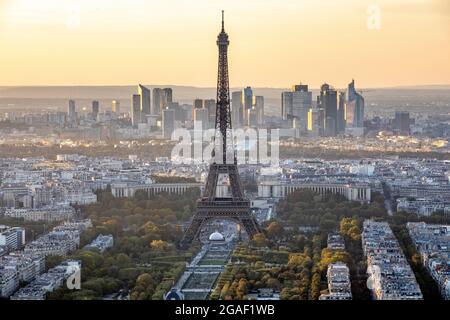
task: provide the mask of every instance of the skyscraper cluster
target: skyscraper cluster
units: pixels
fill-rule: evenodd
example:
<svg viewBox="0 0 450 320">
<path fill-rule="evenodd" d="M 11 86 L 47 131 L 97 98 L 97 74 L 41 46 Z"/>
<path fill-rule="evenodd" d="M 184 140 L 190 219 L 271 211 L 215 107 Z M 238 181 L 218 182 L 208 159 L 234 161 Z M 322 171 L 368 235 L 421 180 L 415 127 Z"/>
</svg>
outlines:
<svg viewBox="0 0 450 320">
<path fill-rule="evenodd" d="M 347 92 L 337 90 L 325 82 L 321 87 L 315 105 L 313 105 L 312 94 L 307 85 L 294 85 L 291 91 L 283 92 L 281 98 L 281 112 L 283 120 L 287 120 L 291 127 L 297 129 L 301 135 L 322 136 L 332 137 L 337 135 L 346 133 L 354 135 L 362 135 L 364 132 L 364 98 L 355 89 L 354 79 L 348 86 Z"/>
<path fill-rule="evenodd" d="M 99 123 L 103 123 L 109 121 L 118 119 L 121 115 L 120 104 L 120 100 L 112 100 L 110 110 L 104 110 L 100 112 L 100 100 L 92 100 L 90 108 L 82 107 L 77 112 L 77 103 L 75 99 L 69 99 L 68 104 L 67 113 L 57 113 L 58 119 L 57 118 L 59 124 L 68 128 L 74 129 L 87 124 Z"/>
<path fill-rule="evenodd" d="M 162 111 L 170 106 L 173 102 L 173 96 L 171 88 L 153 88 L 153 100 L 151 100 L 151 90 L 140 84 L 138 86 L 138 93 L 132 95 L 131 100 L 131 108 L 130 113 L 133 126 L 137 126 L 140 123 L 148 123 L 149 119 L 149 116 L 162 115 Z"/>
<path fill-rule="evenodd" d="M 255 96 L 251 87 L 245 87 L 242 91 L 238 91 L 232 92 L 232 120 L 234 127 L 255 126 L 263 124 L 264 118 L 264 96 Z"/>
<path fill-rule="evenodd" d="M 193 121 L 201 122 L 203 130 L 215 127 L 214 126 L 216 113 L 216 103 L 215 99 L 200 99 L 198 98 L 194 100 L 193 104 L 192 117 Z"/>
</svg>

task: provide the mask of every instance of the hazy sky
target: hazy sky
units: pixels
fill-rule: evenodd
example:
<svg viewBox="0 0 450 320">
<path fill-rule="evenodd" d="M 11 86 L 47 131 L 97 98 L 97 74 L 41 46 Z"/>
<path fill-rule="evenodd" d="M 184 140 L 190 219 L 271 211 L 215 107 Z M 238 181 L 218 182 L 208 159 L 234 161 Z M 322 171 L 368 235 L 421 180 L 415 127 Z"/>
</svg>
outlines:
<svg viewBox="0 0 450 320">
<path fill-rule="evenodd" d="M 354 77 L 359 87 L 429 84 L 450 84 L 450 0 L 113 0 L 0 0 L 0 85 L 131 84 L 171 84 L 205 86 L 216 86 L 217 58 L 216 36 L 220 29 L 220 9 L 226 10 L 226 28 L 231 40 L 229 51 L 231 86 L 286 87 L 301 82 L 317 87 L 325 81 L 338 87 L 343 87 Z"/>
</svg>

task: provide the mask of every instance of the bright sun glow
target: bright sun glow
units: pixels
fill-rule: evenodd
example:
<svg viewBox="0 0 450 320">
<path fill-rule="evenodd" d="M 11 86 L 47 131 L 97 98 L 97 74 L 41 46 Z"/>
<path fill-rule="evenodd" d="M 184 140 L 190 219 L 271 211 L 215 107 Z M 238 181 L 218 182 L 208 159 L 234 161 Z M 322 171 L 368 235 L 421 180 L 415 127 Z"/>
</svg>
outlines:
<svg viewBox="0 0 450 320">
<path fill-rule="evenodd" d="M 15 0 L 10 2 L 6 12 L 6 17 L 9 23 L 16 24 L 39 23 L 45 23 L 46 21 L 53 20 L 52 13 L 56 13 L 59 11 L 66 1 L 64 0 L 60 1 L 50 0 L 41 0 L 37 1 L 29 0 Z"/>
</svg>

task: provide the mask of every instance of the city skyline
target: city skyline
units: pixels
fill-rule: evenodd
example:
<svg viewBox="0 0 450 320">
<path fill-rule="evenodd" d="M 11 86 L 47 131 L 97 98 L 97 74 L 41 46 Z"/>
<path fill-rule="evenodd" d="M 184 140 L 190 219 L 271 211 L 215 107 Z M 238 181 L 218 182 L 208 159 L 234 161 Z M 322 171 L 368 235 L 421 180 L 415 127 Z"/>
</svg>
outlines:
<svg viewBox="0 0 450 320">
<path fill-rule="evenodd" d="M 213 38 L 221 8 L 226 11 L 229 31 L 233 34 L 233 43 L 230 47 L 230 60 L 233 66 L 230 87 L 243 87 L 250 84 L 254 87 L 287 87 L 301 80 L 317 89 L 325 80 L 338 88 L 345 87 L 351 78 L 357 79 L 360 88 L 418 85 L 450 84 L 450 43 L 450 8 L 445 0 L 404 0 L 372 2 L 347 0 L 336 3 L 324 1 L 319 4 L 312 1 L 247 1 L 241 5 L 238 1 L 189 2 L 178 0 L 145 2 L 140 0 L 107 2 L 102 0 L 92 1 L 56 1 L 2 0 L 0 4 L 0 38 L 6 49 L 2 53 L 0 85 L 113 85 L 143 83 L 171 83 L 188 86 L 211 87 L 215 86 L 215 68 Z M 378 7 L 380 15 L 379 25 L 373 19 Z"/>
</svg>

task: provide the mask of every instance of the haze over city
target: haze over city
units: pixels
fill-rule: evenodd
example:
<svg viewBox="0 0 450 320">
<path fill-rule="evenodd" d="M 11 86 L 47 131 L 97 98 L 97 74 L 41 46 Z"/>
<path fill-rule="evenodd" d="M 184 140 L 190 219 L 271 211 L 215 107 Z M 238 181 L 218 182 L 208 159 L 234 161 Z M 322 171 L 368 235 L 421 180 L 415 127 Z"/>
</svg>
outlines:
<svg viewBox="0 0 450 320">
<path fill-rule="evenodd" d="M 2 43 L 0 85 L 117 85 L 141 83 L 202 86 L 210 87 L 215 85 L 216 77 L 215 37 L 220 9 L 226 9 L 227 29 L 233 36 L 229 52 L 231 67 L 230 85 L 235 87 L 251 84 L 256 87 L 287 87 L 302 80 L 317 89 L 325 78 L 337 87 L 345 87 L 351 78 L 357 78 L 360 87 L 384 87 L 410 85 L 450 84 L 450 41 L 450 6 L 447 0 L 352 0 L 330 1 L 296 0 L 238 1 L 130 0 L 126 1 L 42 0 L 0 0 L 0 39 Z"/>
</svg>

